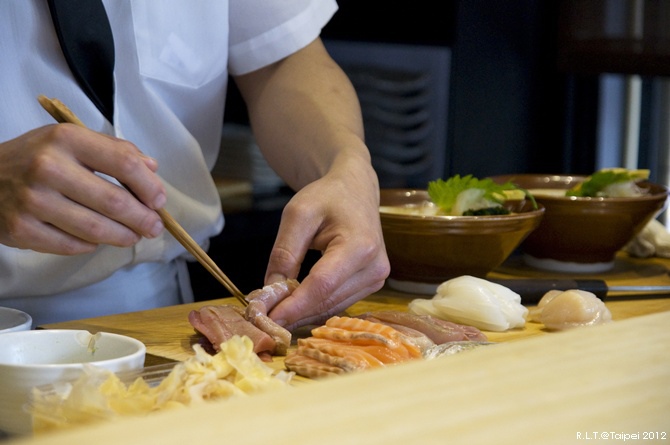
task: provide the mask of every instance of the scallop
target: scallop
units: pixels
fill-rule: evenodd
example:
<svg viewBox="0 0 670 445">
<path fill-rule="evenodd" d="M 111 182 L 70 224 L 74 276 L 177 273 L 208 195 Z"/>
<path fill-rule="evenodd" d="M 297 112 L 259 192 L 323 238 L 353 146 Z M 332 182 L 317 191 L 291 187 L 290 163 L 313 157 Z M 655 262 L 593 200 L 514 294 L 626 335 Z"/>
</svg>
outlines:
<svg viewBox="0 0 670 445">
<path fill-rule="evenodd" d="M 612 318 L 611 313 L 602 300 L 590 292 L 577 289 L 565 290 L 567 291 L 554 290 L 547 292 L 540 301 L 537 307 L 530 312 L 530 320 L 541 322 L 549 330 L 562 330 L 586 326 L 591 326 L 611 322 Z"/>
</svg>

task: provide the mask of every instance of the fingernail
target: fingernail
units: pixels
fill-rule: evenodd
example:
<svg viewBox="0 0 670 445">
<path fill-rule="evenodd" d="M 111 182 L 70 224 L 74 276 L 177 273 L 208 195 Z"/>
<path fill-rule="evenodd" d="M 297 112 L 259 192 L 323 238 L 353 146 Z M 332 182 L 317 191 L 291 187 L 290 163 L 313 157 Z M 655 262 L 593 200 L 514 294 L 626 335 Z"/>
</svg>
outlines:
<svg viewBox="0 0 670 445">
<path fill-rule="evenodd" d="M 266 284 L 271 284 L 282 281 L 286 280 L 286 276 L 276 273 L 272 273 L 274 274 L 269 275 L 266 281 Z"/>
<path fill-rule="evenodd" d="M 167 199 L 165 194 L 161 193 L 155 199 L 153 203 L 154 209 L 160 209 L 164 207 L 166 203 Z"/>
<path fill-rule="evenodd" d="M 152 238 L 159 236 L 162 232 L 164 228 L 162 221 L 158 220 L 152 228 L 149 233 L 149 236 Z"/>
</svg>

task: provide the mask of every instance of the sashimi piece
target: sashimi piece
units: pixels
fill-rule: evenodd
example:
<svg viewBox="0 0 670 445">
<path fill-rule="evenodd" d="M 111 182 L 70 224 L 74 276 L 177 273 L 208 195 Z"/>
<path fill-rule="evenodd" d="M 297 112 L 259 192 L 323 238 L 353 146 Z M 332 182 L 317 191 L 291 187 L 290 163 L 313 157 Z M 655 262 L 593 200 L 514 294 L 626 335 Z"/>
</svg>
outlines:
<svg viewBox="0 0 670 445">
<path fill-rule="evenodd" d="M 293 352 L 288 354 L 285 360 L 285 364 L 288 370 L 292 371 L 299 375 L 313 379 L 317 379 L 339 375 L 346 373 L 343 369 L 335 366 L 331 366 L 327 364 L 303 355 Z"/>
<path fill-rule="evenodd" d="M 391 340 L 397 340 L 398 336 L 398 332 L 394 329 L 386 325 L 372 322 L 364 319 L 358 318 L 333 316 L 325 322 L 325 326 L 329 327 L 345 329 L 345 330 L 354 331 L 376 333 L 380 334 Z"/>
<path fill-rule="evenodd" d="M 358 346 L 381 346 L 392 351 L 399 356 L 408 359 L 412 356 L 406 345 L 401 340 L 400 335 L 395 335 L 396 339 L 390 339 L 381 334 L 370 332 L 354 331 L 326 326 L 321 326 L 312 330 L 312 335 L 317 338 L 323 338 Z M 418 350 L 418 348 L 412 343 L 411 348 Z"/>
<path fill-rule="evenodd" d="M 386 322 L 367 314 L 364 319 L 374 322 L 387 325 L 399 332 L 403 337 L 403 344 L 411 344 L 420 350 L 422 354 L 436 344 L 427 336 L 423 333 L 413 328 L 390 322 Z"/>
<path fill-rule="evenodd" d="M 210 305 L 190 312 L 188 318 L 192 326 L 209 340 L 216 351 L 220 351 L 220 344 L 226 341 L 234 335 L 245 335 L 251 339 L 254 345 L 254 352 L 259 353 L 268 352 L 272 355 L 276 347 L 276 342 L 267 334 L 246 320 L 243 315 L 242 309 L 232 305 Z"/>
<path fill-rule="evenodd" d="M 274 353 L 277 355 L 285 355 L 291 343 L 292 333 L 273 321 L 267 314 L 264 303 L 259 300 L 251 300 L 245 311 L 245 318 L 255 326 L 272 337 L 276 343 L 276 347 Z"/>
<path fill-rule="evenodd" d="M 391 348 L 402 347 L 397 335 L 396 338 L 390 338 L 378 333 L 359 331 L 352 331 L 345 329 L 327 326 L 321 326 L 311 330 L 312 336 L 319 338 L 329 339 L 334 341 L 343 342 L 355 345 L 382 345 Z"/>
<path fill-rule="evenodd" d="M 287 280 L 276 282 L 274 283 L 255 290 L 249 293 L 246 298 L 249 301 L 261 301 L 265 307 L 264 314 L 267 314 L 274 306 L 287 297 L 298 287 L 299 283 L 296 279 L 288 279 Z"/>
<path fill-rule="evenodd" d="M 374 311 L 358 316 L 365 318 L 371 317 L 386 323 L 392 323 L 408 327 L 424 334 L 432 341 L 436 344 L 458 341 L 486 341 L 487 337 L 477 328 L 470 326 L 462 325 L 443 320 L 431 315 L 425 314 L 419 314 L 390 310 L 388 311 Z"/>
<path fill-rule="evenodd" d="M 408 312 L 423 315 L 429 315 L 452 322 L 476 327 L 482 329 L 493 331 L 504 331 L 516 328 L 521 328 L 525 325 L 528 309 L 522 305 L 520 295 L 502 285 L 480 278 L 464 275 L 446 281 L 438 286 L 437 292 L 432 299 L 414 299 L 408 305 Z"/>
<path fill-rule="evenodd" d="M 575 289 L 565 291 L 553 290 L 546 293 L 538 304 L 538 310 L 533 312 L 533 318 L 538 319 L 548 330 L 563 330 L 577 327 L 590 326 L 611 322 L 612 318 L 611 313 L 602 300 L 591 292 Z"/>
<path fill-rule="evenodd" d="M 414 341 L 410 341 L 398 331 L 392 327 L 385 324 L 379 323 L 362 318 L 342 317 L 335 316 L 326 321 L 326 327 L 333 328 L 338 328 L 346 330 L 361 332 L 365 332 L 382 335 L 394 343 L 387 345 L 392 348 L 397 348 L 398 343 L 408 351 L 410 357 L 420 357 L 422 352 L 420 347 Z"/>
<path fill-rule="evenodd" d="M 394 349 L 379 345 L 371 345 L 369 346 L 360 346 L 364 351 L 376 358 L 386 365 L 396 364 L 402 362 L 404 362 L 417 357 L 413 357 L 408 354 L 406 349 L 402 348 Z"/>
<path fill-rule="evenodd" d="M 355 360 L 363 367 L 367 366 L 374 368 L 384 366 L 384 363 L 378 358 L 363 350 L 363 348 L 355 346 L 324 339 L 320 339 L 313 337 L 303 339 L 299 339 L 298 344 L 299 348 L 314 348 L 331 355 L 350 358 L 351 360 Z"/>
<path fill-rule="evenodd" d="M 308 347 L 300 347 L 296 352 L 304 356 L 311 358 L 327 365 L 337 367 L 347 372 L 353 372 L 369 368 L 369 364 L 356 360 L 354 360 L 349 356 L 331 355 L 316 348 Z"/>
</svg>

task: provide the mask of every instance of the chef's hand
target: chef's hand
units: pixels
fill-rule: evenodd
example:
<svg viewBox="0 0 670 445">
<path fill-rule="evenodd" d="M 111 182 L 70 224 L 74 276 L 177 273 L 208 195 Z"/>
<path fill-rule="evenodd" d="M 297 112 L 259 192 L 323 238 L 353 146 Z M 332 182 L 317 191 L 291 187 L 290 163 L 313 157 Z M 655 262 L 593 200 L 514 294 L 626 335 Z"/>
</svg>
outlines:
<svg viewBox="0 0 670 445">
<path fill-rule="evenodd" d="M 290 330 L 304 325 L 320 323 L 381 288 L 389 272 L 389 266 L 379 220 L 379 202 L 377 180 L 372 168 L 364 163 L 353 162 L 345 169 L 331 173 L 301 189 L 286 206 L 283 212 L 278 234 L 272 251 L 266 276 L 266 284 L 297 276 L 306 253 L 310 248 L 322 251 L 323 255 L 295 291 L 271 310 L 269 314 L 272 319 Z"/>
<path fill-rule="evenodd" d="M 38 128 L 9 141 L 0 143 L 0 243 L 13 247 L 49 253 L 70 255 L 91 252 L 99 243 L 124 247 L 133 245 L 142 237 L 154 237 L 162 232 L 163 226 L 155 210 L 162 207 L 166 200 L 165 189 L 155 173 L 157 166 L 156 161 L 145 156 L 131 143 L 69 124 L 58 124 Z M 138 198 L 119 186 L 94 173 L 103 173 L 127 185 Z"/>
</svg>

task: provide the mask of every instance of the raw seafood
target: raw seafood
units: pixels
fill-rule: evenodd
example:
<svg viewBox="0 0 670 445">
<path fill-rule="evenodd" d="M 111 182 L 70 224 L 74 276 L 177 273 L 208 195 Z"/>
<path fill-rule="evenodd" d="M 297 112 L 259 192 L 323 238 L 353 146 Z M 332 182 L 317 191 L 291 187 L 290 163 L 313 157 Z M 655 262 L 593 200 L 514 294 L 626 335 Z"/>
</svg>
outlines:
<svg viewBox="0 0 670 445">
<path fill-rule="evenodd" d="M 258 354 L 273 354 L 276 348 L 276 342 L 267 334 L 244 318 L 244 313 L 242 308 L 232 305 L 204 306 L 198 310 L 194 310 L 189 313 L 189 321 L 194 328 L 205 336 L 215 351 L 220 351 L 220 345 L 236 335 L 245 336 L 249 337 L 252 341 L 254 345 L 254 351 Z"/>
<path fill-rule="evenodd" d="M 456 341 L 486 341 L 487 337 L 478 329 L 472 326 L 461 325 L 428 315 L 417 314 L 408 312 L 392 311 L 378 311 L 366 313 L 358 316 L 371 321 L 375 321 L 387 324 L 402 332 L 407 329 L 418 332 L 427 337 L 435 344 L 439 344 Z"/>
<path fill-rule="evenodd" d="M 559 290 L 552 290 L 546 293 L 539 302 L 537 307 L 530 314 L 530 319 L 543 323 L 548 330 L 562 330 L 584 326 L 589 326 L 606 323 L 612 321 L 611 313 L 604 303 L 591 292 L 575 289 L 563 291 Z"/>
<path fill-rule="evenodd" d="M 313 379 L 319 379 L 343 374 L 347 372 L 342 366 L 332 366 L 322 361 L 300 354 L 291 354 L 286 357 L 285 362 L 286 367 L 299 375 Z"/>
<path fill-rule="evenodd" d="M 250 304 L 245 309 L 232 305 L 211 305 L 192 311 L 189 315 L 189 321 L 194 328 L 205 336 L 215 350 L 219 350 L 219 345 L 234 335 L 245 335 L 251 338 L 254 344 L 254 350 L 265 360 L 270 360 L 272 355 L 285 355 L 291 343 L 291 333 L 287 330 L 273 321 L 267 314 L 269 310 L 282 300 L 291 294 L 298 284 L 296 280 L 288 280 L 274 283 L 253 291 L 246 297 Z"/>
<path fill-rule="evenodd" d="M 288 353 L 284 363 L 288 369 L 308 378 L 317 378 L 381 367 L 414 359 L 420 358 L 422 353 L 416 343 L 400 332 L 387 325 L 356 318 L 335 316 L 326 321 L 326 325 L 313 329 L 311 337 L 298 340 L 298 348 Z M 333 368 L 338 368 L 342 371 L 334 371 Z"/>
<path fill-rule="evenodd" d="M 379 311 L 364 314 L 357 317 L 331 317 L 324 326 L 313 328 L 311 337 L 298 340 L 298 348 L 287 355 L 285 364 L 288 369 L 308 378 L 320 378 L 386 366 L 426 357 L 427 352 L 432 350 L 430 358 L 438 356 L 440 352 L 433 349 L 436 345 L 430 336 L 438 340 L 457 341 L 474 339 L 478 342 L 486 342 L 486 336 L 475 328 L 461 326 L 430 317 L 394 311 Z"/>
<path fill-rule="evenodd" d="M 444 282 L 437 289 L 436 295 L 431 299 L 416 299 L 410 302 L 408 307 L 410 312 L 415 314 L 428 315 L 441 319 L 482 329 L 493 331 L 505 331 L 510 329 L 524 327 L 528 309 L 522 305 L 520 295 L 501 285 L 480 278 L 464 275 Z"/>
</svg>

